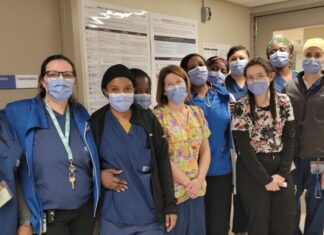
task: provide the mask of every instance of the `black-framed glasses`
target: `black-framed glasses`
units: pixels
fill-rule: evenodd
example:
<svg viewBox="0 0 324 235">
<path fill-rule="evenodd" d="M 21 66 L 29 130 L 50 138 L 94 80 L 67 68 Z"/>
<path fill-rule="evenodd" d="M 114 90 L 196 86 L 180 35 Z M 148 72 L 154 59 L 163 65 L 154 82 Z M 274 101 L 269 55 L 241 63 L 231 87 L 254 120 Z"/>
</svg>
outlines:
<svg viewBox="0 0 324 235">
<path fill-rule="evenodd" d="M 65 71 L 61 72 L 57 71 L 46 71 L 45 74 L 48 79 L 53 79 L 51 80 L 59 79 L 60 76 L 64 77 L 62 78 L 65 79 L 70 80 L 75 79 L 75 77 L 74 72 L 70 71 Z"/>
</svg>

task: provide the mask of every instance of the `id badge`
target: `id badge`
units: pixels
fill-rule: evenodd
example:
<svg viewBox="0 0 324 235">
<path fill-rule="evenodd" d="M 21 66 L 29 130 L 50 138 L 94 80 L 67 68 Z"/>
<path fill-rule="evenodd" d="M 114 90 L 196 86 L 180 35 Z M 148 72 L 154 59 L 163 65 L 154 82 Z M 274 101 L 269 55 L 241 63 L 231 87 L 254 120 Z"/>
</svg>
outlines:
<svg viewBox="0 0 324 235">
<path fill-rule="evenodd" d="M 3 206 L 13 198 L 13 195 L 8 186 L 6 182 L 5 181 L 1 181 L 0 184 L 0 209 Z"/>
<path fill-rule="evenodd" d="M 42 227 L 42 231 L 40 232 L 45 233 L 47 232 L 47 224 L 46 213 L 43 213 Z"/>
<path fill-rule="evenodd" d="M 312 174 L 320 174 L 324 173 L 324 161 L 311 161 L 310 164 L 310 169 Z"/>
</svg>

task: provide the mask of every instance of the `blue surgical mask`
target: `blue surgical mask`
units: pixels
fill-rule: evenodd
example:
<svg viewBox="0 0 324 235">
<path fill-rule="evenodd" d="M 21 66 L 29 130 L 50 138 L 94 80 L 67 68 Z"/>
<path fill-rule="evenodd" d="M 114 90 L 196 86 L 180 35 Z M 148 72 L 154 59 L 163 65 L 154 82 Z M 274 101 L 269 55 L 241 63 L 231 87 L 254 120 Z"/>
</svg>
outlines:
<svg viewBox="0 0 324 235">
<path fill-rule="evenodd" d="M 259 96 L 263 95 L 268 89 L 269 87 L 268 81 L 264 79 L 260 80 L 256 80 L 250 81 L 247 82 L 247 86 L 248 90 L 254 94 L 255 96 Z"/>
<path fill-rule="evenodd" d="M 312 74 L 319 72 L 322 68 L 322 64 L 321 60 L 313 58 L 305 58 L 303 61 L 303 62 L 302 66 L 305 73 Z"/>
<path fill-rule="evenodd" d="M 116 94 L 109 94 L 108 99 L 110 104 L 113 108 L 119 112 L 123 112 L 127 111 L 134 102 L 134 95 L 133 93 L 129 94 L 123 93 L 118 93 Z"/>
<path fill-rule="evenodd" d="M 48 93 L 54 100 L 59 101 L 64 101 L 68 100 L 71 96 L 73 92 L 74 84 L 74 80 L 71 80 L 63 79 L 63 77 L 59 77 L 58 79 L 50 79 L 46 81 L 47 85 Z"/>
<path fill-rule="evenodd" d="M 281 68 L 288 64 L 289 60 L 289 54 L 288 52 L 284 52 L 278 51 L 270 56 L 270 60 L 271 64 L 277 68 Z"/>
<path fill-rule="evenodd" d="M 242 76 L 244 74 L 244 70 L 248 62 L 248 60 L 236 60 L 231 62 L 230 62 L 229 66 L 231 73 L 232 74 L 236 76 Z"/>
<path fill-rule="evenodd" d="M 225 82 L 226 75 L 219 71 L 210 71 L 209 74 L 208 79 L 212 84 L 223 85 Z"/>
<path fill-rule="evenodd" d="M 187 90 L 185 85 L 179 85 L 181 86 L 177 86 L 166 88 L 165 90 L 168 100 L 175 104 L 179 104 L 184 103 L 185 99 L 187 96 Z"/>
<path fill-rule="evenodd" d="M 142 94 L 135 94 L 134 97 L 135 103 L 139 104 L 143 109 L 148 109 L 150 107 L 151 103 L 151 95 L 149 94 L 144 93 Z"/>
<path fill-rule="evenodd" d="M 190 81 L 193 85 L 200 86 L 206 83 L 208 76 L 208 70 L 206 66 L 196 66 L 196 67 L 188 71 L 188 74 Z"/>
</svg>

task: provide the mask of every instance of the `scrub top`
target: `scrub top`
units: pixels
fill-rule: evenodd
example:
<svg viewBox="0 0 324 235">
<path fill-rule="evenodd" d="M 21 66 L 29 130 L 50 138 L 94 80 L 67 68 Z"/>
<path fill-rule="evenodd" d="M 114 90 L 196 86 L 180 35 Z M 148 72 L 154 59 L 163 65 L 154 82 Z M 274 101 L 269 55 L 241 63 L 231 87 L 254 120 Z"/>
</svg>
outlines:
<svg viewBox="0 0 324 235">
<path fill-rule="evenodd" d="M 207 176 L 223 175 L 228 174 L 232 172 L 231 158 L 230 153 L 230 135 L 229 131 L 230 125 L 230 116 L 228 108 L 229 97 L 228 93 L 224 87 L 216 86 L 212 86 L 208 92 L 206 97 L 202 98 L 195 94 L 192 95 L 192 100 L 190 104 L 199 106 L 203 111 L 209 127 L 211 134 L 209 137 L 209 141 L 211 152 L 211 161 Z"/>
<path fill-rule="evenodd" d="M 232 75 L 228 75 L 226 78 L 225 82 L 225 86 L 229 92 L 230 93 L 234 96 L 236 101 L 240 100 L 243 97 L 247 94 L 248 94 L 248 89 L 246 83 L 242 89 L 231 76 Z"/>
<path fill-rule="evenodd" d="M 159 107 L 153 111 L 160 122 L 169 143 L 169 150 L 170 160 L 172 160 L 175 165 L 191 179 L 197 178 L 199 168 L 198 164 L 199 152 L 203 139 L 208 138 L 210 134 L 210 131 L 202 110 L 196 106 L 186 106 L 188 111 L 187 122 L 185 123 L 178 120 L 175 115 L 168 106 Z M 178 204 L 179 204 L 191 198 L 186 191 L 185 186 L 174 181 L 175 195 Z M 204 182 L 203 188 L 197 196 L 204 196 L 206 191 L 206 182 Z"/>
<path fill-rule="evenodd" d="M 112 113 L 110 109 L 106 111 L 104 129 L 100 147 L 101 168 L 106 169 L 116 169 L 124 171 L 117 176 L 127 181 L 128 190 L 118 192 L 106 189 L 104 191 L 104 202 L 101 214 L 102 218 L 112 222 L 130 225 L 144 225 L 156 222 L 155 211 L 155 205 L 153 199 L 151 184 L 151 151 L 148 143 L 147 134 L 144 128 L 139 125 L 131 124 L 130 128 L 127 133 Z"/>
<path fill-rule="evenodd" d="M 43 210 L 56 209 L 66 209 L 64 210 L 76 209 L 80 207 L 90 199 L 92 192 L 92 165 L 89 152 L 76 125 L 73 117 L 73 113 L 71 113 L 70 133 L 69 142 L 73 157 L 73 162 L 76 167 L 75 176 L 76 178 L 74 190 L 69 180 L 69 166 L 68 155 L 51 118 L 48 112 L 46 110 L 46 115 L 48 122 L 48 129 L 37 129 L 35 133 L 33 151 L 33 162 L 35 181 L 37 191 L 43 206 Z M 61 115 L 61 114 L 53 110 L 55 116 L 60 126 L 63 133 L 65 132 L 65 114 Z"/>
<path fill-rule="evenodd" d="M 274 80 L 274 85 L 275 91 L 282 93 L 282 92 L 287 81 L 285 79 L 284 80 L 280 74 L 276 74 Z M 296 79 L 298 77 L 298 73 L 296 71 L 292 71 L 292 79 Z"/>
</svg>

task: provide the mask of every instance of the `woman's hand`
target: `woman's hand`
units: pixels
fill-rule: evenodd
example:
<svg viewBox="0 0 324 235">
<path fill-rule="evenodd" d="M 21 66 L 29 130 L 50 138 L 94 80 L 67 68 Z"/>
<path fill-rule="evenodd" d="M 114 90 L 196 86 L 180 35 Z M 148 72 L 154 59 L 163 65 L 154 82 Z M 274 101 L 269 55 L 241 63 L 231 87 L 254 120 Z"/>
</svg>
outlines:
<svg viewBox="0 0 324 235">
<path fill-rule="evenodd" d="M 124 180 L 114 176 L 120 174 L 124 171 L 120 170 L 114 169 L 103 169 L 105 170 L 101 170 L 101 177 L 102 185 L 106 188 L 115 191 L 119 192 L 124 191 L 128 189 L 127 185 L 127 181 Z"/>
<path fill-rule="evenodd" d="M 197 178 L 192 180 L 191 180 L 189 184 L 187 184 L 186 189 L 187 194 L 193 199 L 197 198 L 202 189 L 204 181 L 205 180 L 201 180 Z"/>
<path fill-rule="evenodd" d="M 17 230 L 17 235 L 33 235 L 33 230 L 31 225 L 20 225 Z"/>
<path fill-rule="evenodd" d="M 324 173 L 322 173 L 321 178 L 321 189 L 324 190 Z"/>
<path fill-rule="evenodd" d="M 165 216 L 165 220 L 167 232 L 170 232 L 175 226 L 177 218 L 177 215 L 175 214 L 168 214 Z"/>
<path fill-rule="evenodd" d="M 280 189 L 278 183 L 276 181 L 272 180 L 271 182 L 266 185 L 265 186 L 266 190 L 269 191 L 279 191 Z"/>
<path fill-rule="evenodd" d="M 279 185 L 277 186 L 283 187 L 283 183 L 285 182 L 285 178 L 284 178 L 281 176 L 277 174 L 273 175 L 272 174 L 273 181 L 277 183 Z"/>
</svg>

